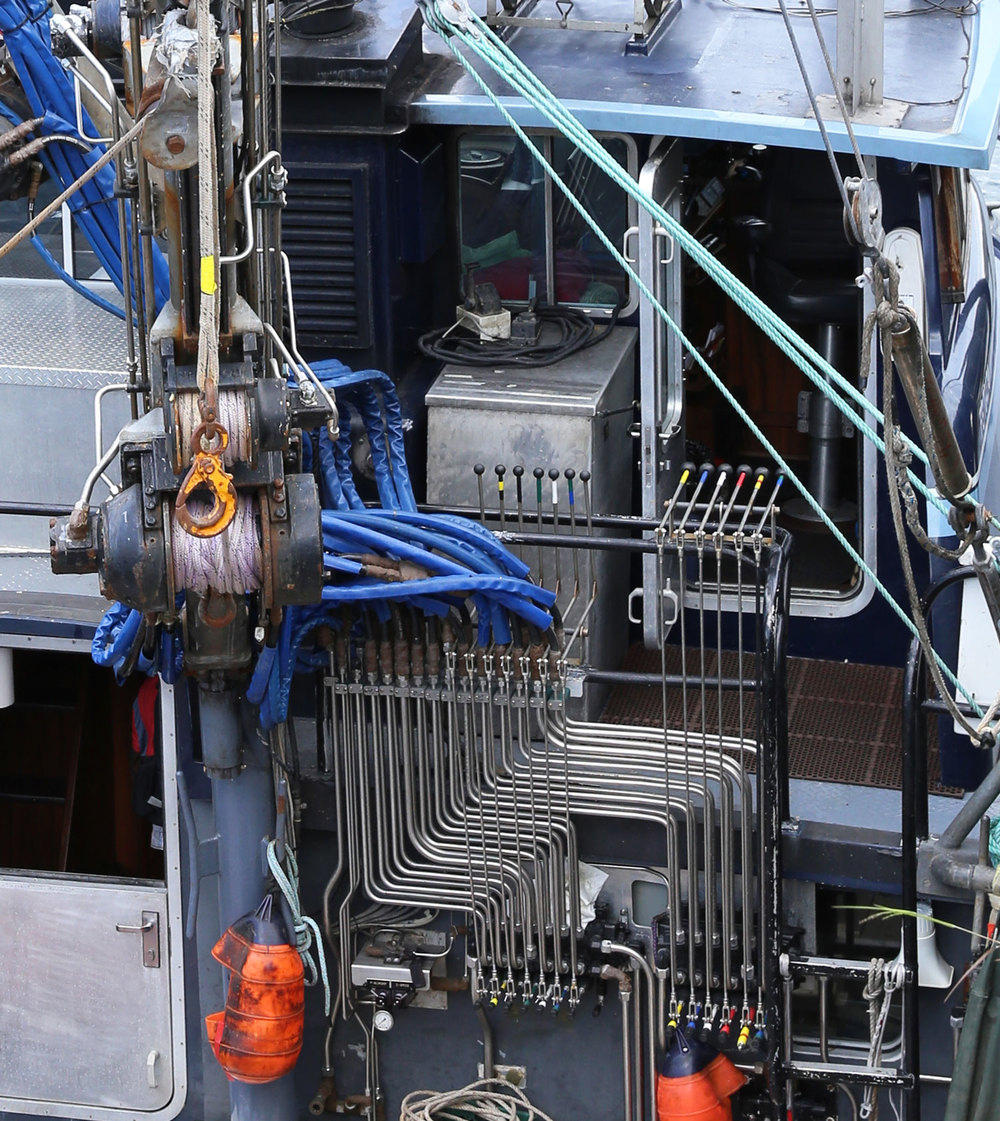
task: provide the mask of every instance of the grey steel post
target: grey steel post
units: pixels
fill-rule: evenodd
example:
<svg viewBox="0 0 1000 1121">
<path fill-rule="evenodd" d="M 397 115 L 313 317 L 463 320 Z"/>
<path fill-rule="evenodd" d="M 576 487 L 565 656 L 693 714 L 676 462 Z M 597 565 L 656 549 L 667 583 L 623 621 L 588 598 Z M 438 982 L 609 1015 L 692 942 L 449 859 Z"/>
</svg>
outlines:
<svg viewBox="0 0 1000 1121">
<path fill-rule="evenodd" d="M 218 839 L 220 932 L 243 915 L 255 909 L 265 894 L 267 878 L 265 846 L 274 833 L 275 813 L 272 765 L 268 748 L 252 730 L 245 734 L 239 693 L 232 685 L 215 691 L 203 683 L 199 690 L 199 719 L 204 763 L 211 779 L 216 832 Z M 232 1121 L 294 1121 L 298 1114 L 294 1094 L 293 1073 L 274 1082 L 263 1084 L 229 1083 Z"/>
<path fill-rule="evenodd" d="M 841 93 L 852 116 L 863 107 L 881 105 L 883 98 L 884 51 L 884 6 L 881 0 L 839 0 L 837 11 L 837 36 L 836 71 Z"/>
</svg>

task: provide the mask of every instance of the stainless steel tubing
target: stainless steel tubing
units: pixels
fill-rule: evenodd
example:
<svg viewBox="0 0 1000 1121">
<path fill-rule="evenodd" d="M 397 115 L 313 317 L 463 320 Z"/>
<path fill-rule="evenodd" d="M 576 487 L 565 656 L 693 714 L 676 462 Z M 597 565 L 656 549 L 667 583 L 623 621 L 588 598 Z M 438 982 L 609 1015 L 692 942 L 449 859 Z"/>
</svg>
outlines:
<svg viewBox="0 0 1000 1121">
<path fill-rule="evenodd" d="M 604 939 L 601 944 L 601 952 L 607 954 L 619 954 L 628 958 L 641 972 L 646 980 L 647 998 L 647 1077 L 649 1085 L 650 1121 L 656 1118 L 656 1065 L 657 1023 L 657 988 L 653 972 L 645 957 L 629 946 Z M 635 986 L 636 998 L 638 1003 L 638 988 Z"/>
</svg>

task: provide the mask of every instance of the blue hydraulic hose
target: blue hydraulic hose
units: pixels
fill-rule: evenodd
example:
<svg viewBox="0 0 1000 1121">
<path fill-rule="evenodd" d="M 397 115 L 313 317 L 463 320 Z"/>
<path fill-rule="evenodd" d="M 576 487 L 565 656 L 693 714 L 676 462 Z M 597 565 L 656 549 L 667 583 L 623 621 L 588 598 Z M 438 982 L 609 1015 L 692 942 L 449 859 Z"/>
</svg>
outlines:
<svg viewBox="0 0 1000 1121">
<path fill-rule="evenodd" d="M 31 236 L 31 243 L 50 270 L 75 291 L 93 304 L 124 321 L 125 315 L 123 310 L 94 292 L 69 274 L 55 259 L 37 236 Z"/>
<path fill-rule="evenodd" d="M 468 569 L 444 556 L 432 553 L 417 545 L 413 545 L 399 537 L 394 537 L 368 526 L 366 515 L 350 512 L 342 515 L 323 514 L 321 520 L 324 528 L 329 527 L 343 538 L 348 540 L 355 539 L 363 551 L 381 552 L 403 559 L 410 560 L 428 569 L 442 574 L 463 575 Z"/>
<path fill-rule="evenodd" d="M 412 512 L 391 512 L 370 508 L 365 513 L 383 521 L 395 521 L 428 529 L 439 535 L 441 525 L 446 525 L 452 535 L 474 547 L 480 548 L 491 555 L 497 562 L 511 574 L 520 577 L 528 577 L 531 568 L 512 553 L 489 531 L 476 522 L 455 515 Z"/>
<path fill-rule="evenodd" d="M 400 505 L 387 451 L 386 436 L 379 399 L 371 385 L 361 385 L 344 394 L 349 398 L 363 420 L 369 438 L 377 488 L 382 506 L 387 509 L 398 509 Z"/>
<path fill-rule="evenodd" d="M 503 566 L 481 552 L 474 551 L 438 531 L 429 531 L 416 526 L 395 524 L 390 527 L 380 523 L 383 519 L 371 519 L 365 514 L 353 514 L 344 515 L 344 520 L 351 524 L 366 526 L 372 531 L 384 538 L 393 533 L 393 540 L 404 541 L 411 545 L 437 551 L 454 560 L 459 567 L 456 571 L 466 566 L 476 573 L 508 575 Z M 416 552 L 408 558 L 426 566 L 426 553 Z"/>
<path fill-rule="evenodd" d="M 551 626 L 552 620 L 550 615 L 530 601 L 519 586 L 509 587 L 514 581 L 505 577 L 474 575 L 463 576 L 442 576 L 399 583 L 380 583 L 376 585 L 326 585 L 321 595 L 326 602 L 344 604 L 355 602 L 408 599 L 415 594 L 426 592 L 435 595 L 454 593 L 466 595 L 477 591 L 494 593 L 497 599 L 512 612 L 543 631 Z"/>
<path fill-rule="evenodd" d="M 0 32 L 15 64 L 19 80 L 34 114 L 45 118 L 40 133 L 77 133 L 71 122 L 76 114 L 72 81 L 51 52 L 48 3 L 13 0 L 0 0 Z M 120 237 L 128 238 L 128 225 L 125 231 L 118 231 L 117 215 L 106 203 L 114 193 L 114 171 L 106 166 L 67 201 L 71 211 L 99 260 L 119 289 L 124 288 L 120 256 Z M 53 145 L 43 153 L 43 163 L 65 188 L 90 167 L 103 151 L 100 145 L 85 153 L 67 146 Z M 153 283 L 157 309 L 169 298 L 169 277 L 166 261 L 158 247 L 153 245 Z M 93 124 L 85 110 L 82 117 L 85 130 L 93 130 Z M 133 278 L 133 289 L 141 282 L 141 278 Z M 12 118 L 13 114 L 6 109 L 3 115 Z"/>
<path fill-rule="evenodd" d="M 113 666 L 126 655 L 138 632 L 142 619 L 142 613 L 137 610 L 131 609 L 120 603 L 115 603 L 103 616 L 95 632 L 91 646 L 91 655 L 94 662 L 101 666 Z"/>
<path fill-rule="evenodd" d="M 354 387 L 367 387 L 370 392 L 374 386 L 380 391 L 385 417 L 384 428 L 388 445 L 389 469 L 400 508 L 412 511 L 417 508 L 406 462 L 402 415 L 397 391 L 391 378 L 383 372 L 375 370 L 353 371 L 335 358 L 313 363 L 312 370 L 323 383 L 333 389 L 350 391 Z M 382 428 L 380 417 L 377 427 Z"/>
<path fill-rule="evenodd" d="M 349 507 L 343 488 L 337 462 L 336 451 L 325 428 L 319 433 L 318 444 L 318 475 L 323 493 L 325 507 L 346 512 Z"/>
<path fill-rule="evenodd" d="M 342 413 L 340 420 L 340 434 L 333 448 L 335 461 L 343 495 L 349 509 L 362 510 L 366 507 L 358 494 L 353 479 L 351 468 L 351 453 L 350 418 Z"/>
</svg>

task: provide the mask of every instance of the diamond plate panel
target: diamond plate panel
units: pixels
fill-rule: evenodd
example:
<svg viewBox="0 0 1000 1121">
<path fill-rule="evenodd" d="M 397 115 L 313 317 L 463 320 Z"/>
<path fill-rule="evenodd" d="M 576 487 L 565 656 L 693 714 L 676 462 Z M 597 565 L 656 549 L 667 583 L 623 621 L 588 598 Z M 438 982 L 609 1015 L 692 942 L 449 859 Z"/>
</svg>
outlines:
<svg viewBox="0 0 1000 1121">
<path fill-rule="evenodd" d="M 4 340 L 0 361 L 0 384 L 94 389 L 123 378 L 127 359 L 125 324 L 107 312 L 93 305 L 60 282 L 4 279 L 0 283 L 0 337 Z M 110 295 L 102 289 L 101 294 L 117 302 L 117 294 L 112 289 Z"/>
</svg>

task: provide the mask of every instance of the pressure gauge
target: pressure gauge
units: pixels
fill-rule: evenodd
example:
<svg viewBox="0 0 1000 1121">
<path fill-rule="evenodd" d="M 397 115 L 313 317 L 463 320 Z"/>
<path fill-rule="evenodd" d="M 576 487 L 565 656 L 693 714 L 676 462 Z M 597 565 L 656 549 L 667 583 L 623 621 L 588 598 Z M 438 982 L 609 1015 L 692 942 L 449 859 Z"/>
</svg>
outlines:
<svg viewBox="0 0 1000 1121">
<path fill-rule="evenodd" d="M 391 1030 L 394 1025 L 394 1018 L 391 1012 L 385 1009 L 381 1009 L 375 1012 L 374 1019 L 374 1027 L 377 1031 L 384 1032 Z"/>
</svg>

